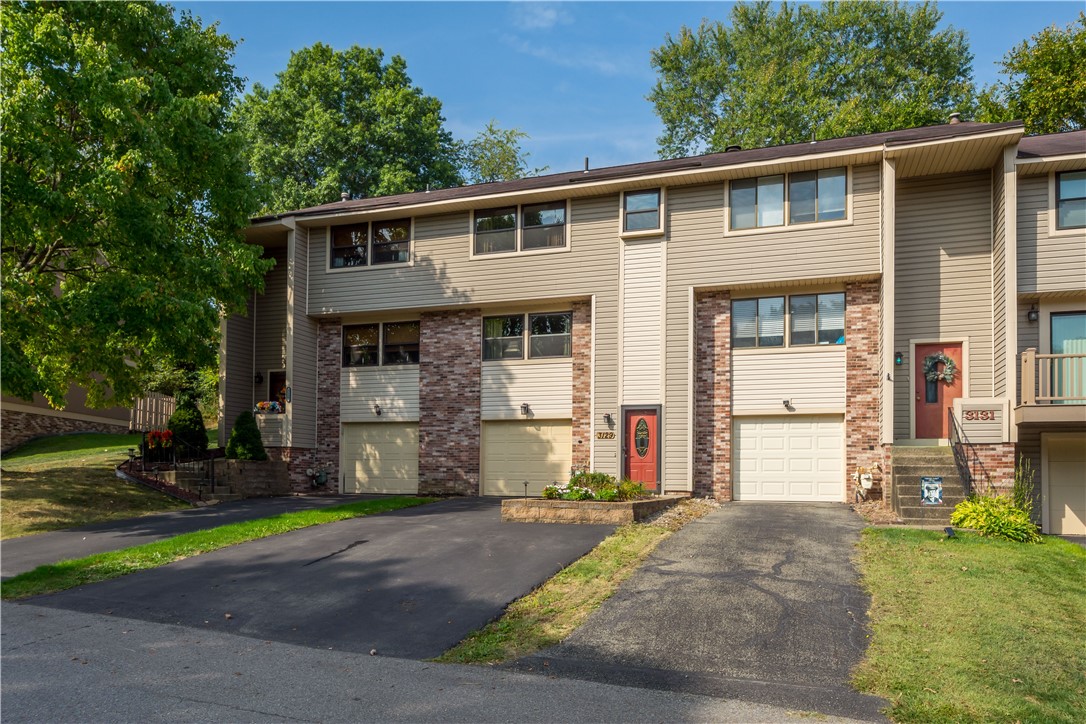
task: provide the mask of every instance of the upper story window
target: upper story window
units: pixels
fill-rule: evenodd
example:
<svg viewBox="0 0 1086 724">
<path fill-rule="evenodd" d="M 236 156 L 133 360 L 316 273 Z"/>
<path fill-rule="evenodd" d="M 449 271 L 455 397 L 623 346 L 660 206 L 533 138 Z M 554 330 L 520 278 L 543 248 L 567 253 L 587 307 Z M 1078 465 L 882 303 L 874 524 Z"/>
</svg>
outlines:
<svg viewBox="0 0 1086 724">
<path fill-rule="evenodd" d="M 844 220 L 847 214 L 847 170 L 842 168 L 799 172 L 732 181 L 730 185 L 730 230 L 740 230 L 780 226 L 789 225 Z"/>
<path fill-rule="evenodd" d="M 544 203 L 477 210 L 474 215 L 474 254 L 479 255 L 565 248 L 567 208 L 566 201 Z"/>
<path fill-rule="evenodd" d="M 845 326 L 844 322 L 845 302 L 844 292 L 766 297 L 755 299 L 736 300 L 732 302 L 732 346 L 738 348 L 819 345 L 839 345 L 845 343 Z"/>
<path fill-rule="evenodd" d="M 332 227 L 330 237 L 331 248 L 330 255 L 330 269 L 361 267 L 395 263 L 408 263 L 411 258 L 411 219 L 401 219 L 348 225 Z"/>
<path fill-rule="evenodd" d="M 390 365 L 419 364 L 419 322 L 415 321 L 377 323 L 347 326 L 343 327 L 343 367 Z"/>
<path fill-rule="evenodd" d="M 1057 221 L 1056 228 L 1060 230 L 1069 229 L 1086 228 L 1086 171 L 1076 171 L 1056 174 L 1057 207 L 1056 211 Z"/>
<path fill-rule="evenodd" d="M 661 230 L 661 189 L 651 189 L 650 190 L 625 192 L 623 196 L 623 232 L 636 232 Z"/>
<path fill-rule="evenodd" d="M 523 359 L 527 348 L 529 359 L 572 357 L 572 314 L 568 312 L 558 313 L 519 314 L 483 318 L 483 360 Z"/>
</svg>

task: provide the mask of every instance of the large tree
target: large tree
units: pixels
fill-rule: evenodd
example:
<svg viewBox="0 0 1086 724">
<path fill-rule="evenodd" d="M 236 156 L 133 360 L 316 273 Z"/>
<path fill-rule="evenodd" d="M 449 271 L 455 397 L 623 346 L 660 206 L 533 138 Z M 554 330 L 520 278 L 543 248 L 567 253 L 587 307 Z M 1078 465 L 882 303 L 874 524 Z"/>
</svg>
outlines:
<svg viewBox="0 0 1086 724">
<path fill-rule="evenodd" d="M 222 312 L 242 309 L 251 288 L 261 284 L 267 264 L 239 235 L 256 201 L 244 162 L 242 138 L 230 129 L 229 108 L 242 87 L 230 63 L 234 42 L 185 14 L 177 18 L 169 6 L 138 2 L 69 3 L 5 2 L 0 7 L 0 155 L 3 165 L 2 188 L 2 390 L 26 399 L 39 392 L 60 407 L 71 382 L 88 388 L 91 405 L 125 401 L 139 395 L 156 364 L 208 365 Z"/>
<path fill-rule="evenodd" d="M 1002 72 L 1007 78 L 987 88 L 980 99 L 980 117 L 984 120 L 996 121 L 1017 119 L 1024 121 L 1027 132 L 1032 134 L 1065 132 L 1086 127 L 1086 13 L 1080 13 L 1078 20 L 1062 29 L 1055 26 L 1048 27 L 1009 51 L 1001 62 Z"/>
<path fill-rule="evenodd" d="M 466 179 L 471 183 L 487 183 L 514 180 L 530 176 L 536 176 L 545 172 L 548 167 L 529 169 L 527 165 L 530 154 L 522 149 L 520 140 L 528 138 L 528 134 L 518 128 L 501 129 L 495 120 L 491 120 L 472 140 L 464 144 L 462 163 Z"/>
<path fill-rule="evenodd" d="M 456 143 L 444 127 L 440 101 L 412 85 L 403 58 L 394 55 L 386 64 L 382 51 L 354 46 L 339 53 L 321 42 L 292 54 L 286 69 L 277 76 L 278 81 L 272 89 L 257 83 L 238 107 L 237 116 L 249 142 L 249 157 L 253 173 L 265 190 L 265 211 L 278 212 L 336 201 L 344 191 L 354 197 L 385 195 L 458 184 Z"/>
<path fill-rule="evenodd" d="M 951 111 L 970 112 L 972 107 L 971 56 L 963 31 L 936 28 L 942 16 L 933 3 L 827 2 L 816 6 L 760 3 L 735 5 L 728 23 L 706 20 L 695 30 L 684 27 L 676 38 L 669 35 L 651 57 L 659 79 L 649 97 L 666 130 L 658 140 L 660 156 L 671 157 L 721 150 L 732 144 L 752 147 L 799 142 L 944 122 Z"/>
</svg>

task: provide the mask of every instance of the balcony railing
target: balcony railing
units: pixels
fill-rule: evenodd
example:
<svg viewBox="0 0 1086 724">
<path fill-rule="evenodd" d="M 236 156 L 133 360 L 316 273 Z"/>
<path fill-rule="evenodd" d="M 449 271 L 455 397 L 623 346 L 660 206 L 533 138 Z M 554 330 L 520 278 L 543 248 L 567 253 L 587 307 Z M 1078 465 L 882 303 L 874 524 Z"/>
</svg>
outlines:
<svg viewBox="0 0 1086 724">
<path fill-rule="evenodd" d="M 1082 405 L 1086 404 L 1086 354 L 1038 354 L 1035 348 L 1028 348 L 1021 355 L 1021 405 L 1058 405 L 1065 404 Z"/>
</svg>

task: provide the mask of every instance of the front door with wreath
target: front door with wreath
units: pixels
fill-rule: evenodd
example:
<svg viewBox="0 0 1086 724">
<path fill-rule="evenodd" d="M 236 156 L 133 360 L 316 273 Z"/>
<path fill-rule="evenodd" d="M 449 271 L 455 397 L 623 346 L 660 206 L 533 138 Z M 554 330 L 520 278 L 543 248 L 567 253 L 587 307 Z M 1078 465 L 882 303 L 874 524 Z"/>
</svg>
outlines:
<svg viewBox="0 0 1086 724">
<path fill-rule="evenodd" d="M 915 439 L 945 439 L 949 437 L 947 410 L 953 407 L 954 400 L 963 396 L 962 343 L 916 344 L 914 361 L 915 369 L 914 379 Z"/>
</svg>

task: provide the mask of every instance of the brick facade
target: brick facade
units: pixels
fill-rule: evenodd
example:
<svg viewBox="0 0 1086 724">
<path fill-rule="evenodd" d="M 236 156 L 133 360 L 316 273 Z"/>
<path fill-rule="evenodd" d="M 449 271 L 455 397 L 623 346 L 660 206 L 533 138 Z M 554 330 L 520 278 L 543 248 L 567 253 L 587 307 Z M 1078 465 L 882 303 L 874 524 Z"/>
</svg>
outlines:
<svg viewBox="0 0 1086 724">
<path fill-rule="evenodd" d="M 979 443 L 971 445 L 981 463 L 980 479 L 974 481 L 974 486 L 978 492 L 992 492 L 1009 493 L 1013 487 L 1017 454 L 1017 445 L 1013 443 Z M 1035 471 L 1035 484 L 1039 489 L 1039 471 Z"/>
<path fill-rule="evenodd" d="M 845 472 L 848 477 L 847 497 L 850 501 L 856 486 L 851 477 L 860 466 L 866 468 L 874 474 L 874 485 L 869 495 L 877 498 L 883 495 L 883 473 L 876 470 L 876 465 L 883 466 L 885 455 L 881 442 L 880 417 L 880 283 L 876 281 L 848 283 L 845 290 L 846 368 L 845 434 L 846 438 Z"/>
<path fill-rule="evenodd" d="M 74 433 L 100 433 L 125 434 L 130 430 L 127 424 L 112 424 L 75 419 L 53 415 L 43 415 L 19 411 L 4 410 L 0 418 L 0 444 L 4 453 L 35 438 Z"/>
<path fill-rule="evenodd" d="M 592 345 L 592 332 L 591 303 L 587 301 L 574 302 L 572 309 L 573 330 L 572 335 L 572 467 L 588 469 L 591 463 L 591 443 Z"/>
<path fill-rule="evenodd" d="M 423 495 L 476 495 L 480 494 L 481 366 L 482 323 L 480 310 L 423 313 L 420 322 L 420 354 L 419 493 Z"/>
<path fill-rule="evenodd" d="M 335 491 L 340 490 L 340 443 L 341 435 L 340 412 L 340 396 L 342 349 L 342 323 L 340 318 L 321 319 L 318 326 L 317 371 L 317 393 L 316 402 L 317 418 L 316 431 L 317 445 L 314 462 L 328 472 L 328 487 Z M 298 484 L 292 471 L 292 484 Z"/>
<path fill-rule="evenodd" d="M 695 496 L 710 496 L 722 501 L 732 500 L 731 451 L 732 428 L 731 409 L 730 320 L 730 292 L 718 291 L 698 294 L 695 301 L 695 382 L 693 490 Z"/>
<path fill-rule="evenodd" d="M 327 484 L 320 488 L 313 488 L 310 479 L 306 474 L 308 468 L 318 469 L 317 452 L 315 448 L 288 447 L 265 447 L 270 460 L 287 462 L 291 488 L 291 492 L 311 494 L 335 494 L 339 492 L 339 486 L 330 471 Z"/>
</svg>

